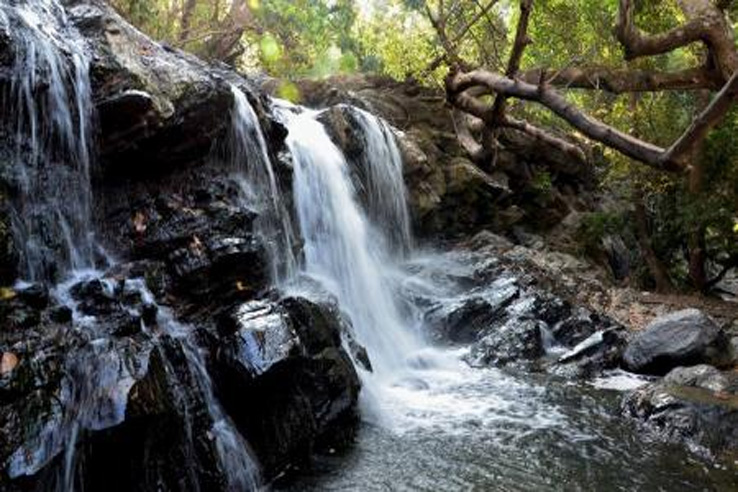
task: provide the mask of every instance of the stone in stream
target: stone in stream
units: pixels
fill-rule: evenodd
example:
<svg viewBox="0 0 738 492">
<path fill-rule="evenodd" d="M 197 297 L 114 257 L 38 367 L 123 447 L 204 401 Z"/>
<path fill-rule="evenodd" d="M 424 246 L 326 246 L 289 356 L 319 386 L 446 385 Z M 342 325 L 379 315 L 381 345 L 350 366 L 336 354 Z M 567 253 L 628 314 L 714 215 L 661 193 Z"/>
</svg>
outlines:
<svg viewBox="0 0 738 492">
<path fill-rule="evenodd" d="M 622 402 L 622 413 L 643 423 L 650 429 L 668 440 L 696 443 L 719 457 L 738 448 L 738 374 L 731 372 L 723 372 L 712 366 L 702 364 L 696 366 L 675 368 L 661 380 L 638 389 L 627 395 Z"/>
<path fill-rule="evenodd" d="M 467 360 L 471 365 L 479 367 L 487 366 L 504 367 L 512 364 L 521 365 L 526 365 L 540 359 L 545 353 L 542 338 L 542 330 L 546 330 L 545 323 L 539 320 L 522 320 L 513 318 L 497 328 L 491 331 L 478 342 L 474 344 Z"/>
<path fill-rule="evenodd" d="M 479 339 L 495 322 L 504 317 L 504 310 L 520 293 L 515 279 L 500 279 L 482 292 L 468 296 L 456 302 L 448 303 L 439 303 L 425 314 L 425 321 L 427 328 L 435 339 L 439 341 L 449 341 L 453 343 L 470 343 Z"/>
<path fill-rule="evenodd" d="M 730 363 L 731 357 L 728 341 L 723 331 L 704 313 L 695 309 L 688 309 L 669 314 L 655 319 L 643 330 L 635 334 L 625 350 L 624 357 L 625 366 L 633 372 L 660 375 L 666 374 L 673 367 L 705 363 L 720 366 Z"/>
<path fill-rule="evenodd" d="M 350 441 L 356 428 L 359 379 L 351 360 L 341 345 L 341 324 L 337 312 L 330 306 L 317 304 L 304 298 L 291 297 L 278 301 L 261 300 L 248 302 L 236 309 L 223 331 L 232 332 L 218 350 L 215 368 L 222 401 L 260 460 L 265 478 L 273 477 L 295 460 L 307 459 L 314 448 L 343 446 Z"/>
<path fill-rule="evenodd" d="M 559 357 L 554 365 L 549 368 L 551 372 L 561 375 L 573 377 L 592 377 L 606 370 L 618 368 L 621 364 L 623 352 L 627 342 L 627 330 L 621 326 L 615 326 L 598 331 L 576 345 L 570 350 Z"/>
</svg>

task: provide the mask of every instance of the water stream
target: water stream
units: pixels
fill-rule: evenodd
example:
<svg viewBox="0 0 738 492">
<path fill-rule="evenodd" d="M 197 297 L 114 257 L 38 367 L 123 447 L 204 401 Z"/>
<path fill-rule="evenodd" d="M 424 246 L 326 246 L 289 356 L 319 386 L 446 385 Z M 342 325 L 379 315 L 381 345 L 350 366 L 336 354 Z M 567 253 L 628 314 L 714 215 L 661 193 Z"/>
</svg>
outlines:
<svg viewBox="0 0 738 492">
<path fill-rule="evenodd" d="M 332 141 L 320 120 L 320 112 L 277 106 L 289 129 L 287 142 L 295 162 L 293 189 L 299 227 L 306 246 L 303 274 L 319 281 L 334 295 L 353 326 L 358 342 L 367 348 L 374 371 L 361 370 L 363 423 L 356 447 L 343 454 L 319 456 L 314 468 L 275 488 L 289 490 L 401 491 L 510 490 L 734 490 L 738 483 L 733 473 L 680 446 L 664 444 L 616 415 L 620 394 L 606 387 L 631 387 L 644 382 L 620 374 L 597 381 L 596 385 L 571 382 L 550 376 L 470 368 L 463 359 L 469 349 L 434 347 L 423 338 L 423 317 L 428 305 L 457 302 L 466 288 L 454 279 L 467 277 L 475 267 L 465 256 L 423 254 L 411 248 L 401 163 L 394 139 L 386 124 L 360 110 L 350 109 L 368 149 L 362 162 L 350 162 Z M 363 179 L 356 186 L 356 171 Z"/>
</svg>

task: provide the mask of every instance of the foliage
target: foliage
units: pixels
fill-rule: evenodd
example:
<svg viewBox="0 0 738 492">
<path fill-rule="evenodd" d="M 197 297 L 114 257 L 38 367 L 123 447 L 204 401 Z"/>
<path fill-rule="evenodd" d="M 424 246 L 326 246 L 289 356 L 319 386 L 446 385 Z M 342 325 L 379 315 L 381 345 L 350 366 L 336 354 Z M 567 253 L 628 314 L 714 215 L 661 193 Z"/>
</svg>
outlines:
<svg viewBox="0 0 738 492">
<path fill-rule="evenodd" d="M 598 211 L 585 214 L 580 221 L 576 234 L 577 242 L 582 249 L 582 253 L 589 255 L 596 255 L 600 250 L 603 239 L 608 236 L 621 235 L 628 225 L 627 215 L 621 212 L 611 211 Z"/>
</svg>

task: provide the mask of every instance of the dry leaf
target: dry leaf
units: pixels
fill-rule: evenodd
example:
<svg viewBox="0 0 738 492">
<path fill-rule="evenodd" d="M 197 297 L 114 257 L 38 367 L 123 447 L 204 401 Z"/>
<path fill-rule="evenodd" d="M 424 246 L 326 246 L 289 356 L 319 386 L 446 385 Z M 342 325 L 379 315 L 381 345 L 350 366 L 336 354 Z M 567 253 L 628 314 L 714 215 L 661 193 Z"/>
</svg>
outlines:
<svg viewBox="0 0 738 492">
<path fill-rule="evenodd" d="M 16 292 L 11 288 L 5 287 L 0 287 L 0 300 L 8 300 L 13 298 L 16 296 Z"/>
<path fill-rule="evenodd" d="M 18 357 L 14 354 L 9 352 L 4 352 L 0 361 L 0 375 L 4 375 L 9 373 L 15 369 L 18 365 L 19 361 Z"/>
<path fill-rule="evenodd" d="M 133 219 L 134 229 L 137 233 L 141 234 L 145 232 L 147 228 L 145 215 L 141 211 L 137 211 Z"/>
</svg>

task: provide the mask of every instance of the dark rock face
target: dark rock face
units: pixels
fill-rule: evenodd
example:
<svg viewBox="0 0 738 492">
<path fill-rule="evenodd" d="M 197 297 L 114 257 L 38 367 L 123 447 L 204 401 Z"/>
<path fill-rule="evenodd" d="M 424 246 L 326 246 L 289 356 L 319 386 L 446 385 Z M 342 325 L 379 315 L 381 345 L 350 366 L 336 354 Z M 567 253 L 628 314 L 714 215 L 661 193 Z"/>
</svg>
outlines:
<svg viewBox="0 0 738 492">
<path fill-rule="evenodd" d="M 208 168 L 170 175 L 166 180 L 151 180 L 145 183 L 125 184 L 108 187 L 106 196 L 101 197 L 101 209 L 106 215 L 104 234 L 115 250 L 135 261 L 159 262 L 163 264 L 170 283 L 179 294 L 187 296 L 219 295 L 227 299 L 234 296 L 242 299 L 263 289 L 269 281 L 266 255 L 263 245 L 253 231 L 256 213 L 245 207 L 237 184 L 226 176 L 217 176 L 222 170 Z"/>
<path fill-rule="evenodd" d="M 436 339 L 440 341 L 450 341 L 454 343 L 470 343 L 475 341 L 494 323 L 504 317 L 504 310 L 519 294 L 519 287 L 513 279 L 504 278 L 494 282 L 488 291 L 489 295 L 471 295 L 457 302 L 436 305 L 427 312 L 425 318 L 428 328 Z"/>
<path fill-rule="evenodd" d="M 0 491 L 64 489 L 65 445 L 76 443 L 70 478 L 80 489 L 132 491 L 249 490 L 251 485 L 234 486 L 220 454 L 217 434 L 223 425 L 232 425 L 234 441 L 249 441 L 267 481 L 324 444 L 334 447 L 349 442 L 355 430 L 359 381 L 350 358 L 340 343 L 344 326 L 334 308 L 295 298 L 264 297 L 270 282 L 265 243 L 272 239 L 256 233 L 257 211 L 248 206 L 241 183 L 233 176 L 235 170 L 223 162 L 221 149 L 231 121 L 232 84 L 245 92 L 262 126 L 279 179 L 287 182 L 289 169 L 277 155 L 284 147 L 285 130 L 265 112 L 265 99 L 250 89 L 249 81 L 223 67 L 212 67 L 190 56 L 155 43 L 127 24 L 107 3 L 97 0 L 62 1 L 69 17 L 88 42 L 99 154 L 93 173 L 95 237 L 115 258 L 114 267 L 49 289 L 46 285 L 0 288 Z M 10 231 L 6 200 L 13 192 L 12 171 L 5 164 L 6 125 L 0 125 L 0 285 L 12 285 L 16 278 L 18 257 Z M 5 83 L 9 37 L 0 30 L 0 87 Z M 364 349 L 352 342 L 350 348 L 371 365 Z"/>
<path fill-rule="evenodd" d="M 621 326 L 613 326 L 594 333 L 576 345 L 558 358 L 557 363 L 553 368 L 553 372 L 567 376 L 592 377 L 605 370 L 619 368 L 622 364 L 622 357 L 627 341 L 627 330 Z"/>
<path fill-rule="evenodd" d="M 154 323 L 143 321 L 142 315 L 147 301 L 131 295 L 131 290 L 115 281 L 83 280 L 68 288 L 80 318 L 95 313 L 95 321 L 90 321 L 81 329 L 71 325 L 71 313 L 64 311 L 56 299 L 50 299 L 44 289 L 33 286 L 23 289 L 15 296 L 1 302 L 5 318 L 26 320 L 11 330 L 0 331 L 0 351 L 12 364 L 5 364 L 0 375 L 0 428 L 3 438 L 0 448 L 0 461 L 6 465 L 0 475 L 0 483 L 7 483 L 9 491 L 26 485 L 46 489 L 53 488 L 60 477 L 57 472 L 63 465 L 63 449 L 69 443 L 77 421 L 80 427 L 78 455 L 82 455 L 96 429 L 104 429 L 116 426 L 125 420 L 122 403 L 133 380 L 145 376 L 149 351 L 152 346 L 151 341 L 143 332 L 144 327 Z"/>
<path fill-rule="evenodd" d="M 522 364 L 535 361 L 545 354 L 542 335 L 546 323 L 538 320 L 525 320 L 513 319 L 491 331 L 478 342 L 474 346 L 470 355 L 470 364 L 477 366 L 491 366 L 502 367 L 514 364 Z"/>
<path fill-rule="evenodd" d="M 722 365 L 730 362 L 730 353 L 728 341 L 725 335 L 711 319 L 698 310 L 691 309 L 673 313 L 656 319 L 643 330 L 635 335 L 626 349 L 624 359 L 626 366 L 634 372 L 654 374 L 665 374 L 673 367 L 703 363 Z"/>
<path fill-rule="evenodd" d="M 224 403 L 259 457 L 266 477 L 272 477 L 298 458 L 307 459 L 317 447 L 341 447 L 351 441 L 356 423 L 356 407 L 359 389 L 359 379 L 350 359 L 341 347 L 341 325 L 336 313 L 331 307 L 319 305 L 305 299 L 292 297 L 277 302 L 255 301 L 240 306 L 232 315 L 235 330 L 219 350 L 216 365 L 219 385 Z"/>
<path fill-rule="evenodd" d="M 738 447 L 738 378 L 734 372 L 722 372 L 710 365 L 699 365 L 691 367 L 678 367 L 669 372 L 664 379 L 659 382 L 645 386 L 628 395 L 623 401 L 622 410 L 624 414 L 641 422 L 653 431 L 670 440 L 695 443 L 719 457 Z"/>
</svg>

